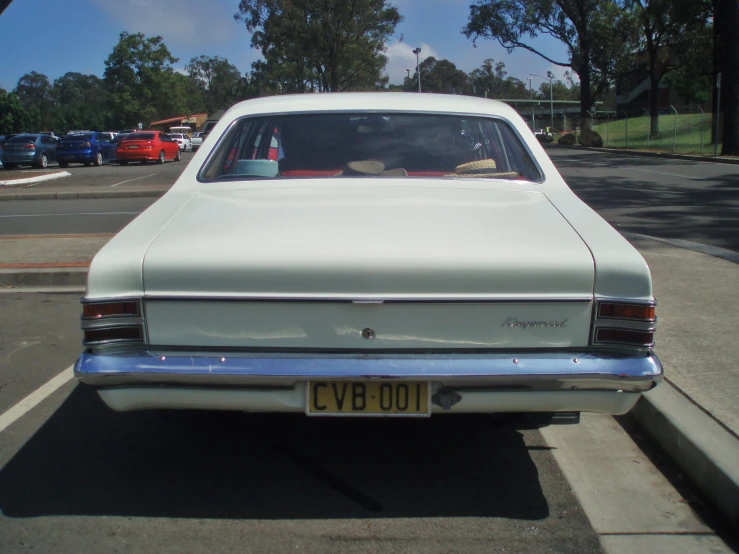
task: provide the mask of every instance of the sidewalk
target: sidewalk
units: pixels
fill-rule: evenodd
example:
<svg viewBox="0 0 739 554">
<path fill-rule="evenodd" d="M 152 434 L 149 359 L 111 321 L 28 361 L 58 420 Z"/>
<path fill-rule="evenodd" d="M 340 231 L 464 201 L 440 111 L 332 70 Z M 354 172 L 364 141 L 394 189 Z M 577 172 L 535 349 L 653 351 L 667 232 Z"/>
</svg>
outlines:
<svg viewBox="0 0 739 554">
<path fill-rule="evenodd" d="M 737 339 L 739 326 L 739 265 L 731 255 L 720 257 L 685 248 L 690 245 L 681 241 L 680 247 L 639 235 L 629 235 L 629 239 L 647 260 L 653 275 L 655 296 L 658 300 L 657 353 L 665 367 L 666 381 L 645 395 L 628 416 L 645 431 L 730 522 L 739 524 L 739 344 Z M 50 290 L 46 287 L 83 291 L 90 259 L 113 235 L 71 235 L 61 236 L 0 237 L 0 290 Z M 716 249 L 702 249 L 715 255 Z"/>
</svg>

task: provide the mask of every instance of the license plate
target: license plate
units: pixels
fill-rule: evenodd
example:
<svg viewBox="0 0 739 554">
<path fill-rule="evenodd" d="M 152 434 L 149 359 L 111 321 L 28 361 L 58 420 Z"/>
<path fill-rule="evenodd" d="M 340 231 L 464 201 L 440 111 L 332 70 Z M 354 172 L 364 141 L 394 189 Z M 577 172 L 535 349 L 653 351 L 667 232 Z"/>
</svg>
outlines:
<svg viewBox="0 0 739 554">
<path fill-rule="evenodd" d="M 430 417 L 430 408 L 429 387 L 427 382 L 393 381 L 372 381 L 309 381 L 307 389 L 308 398 L 306 414 L 312 416 L 375 416 L 398 417 Z"/>
<path fill-rule="evenodd" d="M 139 147 L 136 145 L 129 145 L 128 148 L 131 149 L 136 149 Z"/>
</svg>

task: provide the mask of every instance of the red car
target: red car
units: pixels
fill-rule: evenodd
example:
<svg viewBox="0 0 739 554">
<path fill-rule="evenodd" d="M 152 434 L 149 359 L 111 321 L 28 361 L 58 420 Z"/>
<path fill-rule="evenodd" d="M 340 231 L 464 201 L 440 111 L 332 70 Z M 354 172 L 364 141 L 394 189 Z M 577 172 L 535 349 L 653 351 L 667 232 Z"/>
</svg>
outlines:
<svg viewBox="0 0 739 554">
<path fill-rule="evenodd" d="M 142 164 L 148 161 L 156 161 L 162 165 L 167 158 L 176 161 L 180 161 L 181 157 L 179 144 L 164 133 L 157 131 L 139 131 L 127 135 L 118 143 L 117 150 L 117 159 L 120 165 L 127 165 L 129 161 L 140 161 Z"/>
</svg>

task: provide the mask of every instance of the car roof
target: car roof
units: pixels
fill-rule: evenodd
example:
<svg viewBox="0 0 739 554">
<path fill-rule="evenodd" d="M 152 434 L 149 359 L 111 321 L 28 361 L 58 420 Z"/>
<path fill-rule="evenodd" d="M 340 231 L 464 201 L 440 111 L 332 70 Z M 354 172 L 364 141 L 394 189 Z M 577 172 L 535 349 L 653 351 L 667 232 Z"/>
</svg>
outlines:
<svg viewBox="0 0 739 554">
<path fill-rule="evenodd" d="M 252 99 L 238 103 L 227 112 L 229 119 L 253 114 L 329 112 L 346 111 L 366 111 L 389 112 L 398 111 L 406 113 L 441 113 L 497 115 L 509 118 L 519 117 L 513 108 L 500 101 L 468 96 L 424 93 L 395 93 L 387 92 L 365 93 L 326 93 L 283 95 Z"/>
</svg>

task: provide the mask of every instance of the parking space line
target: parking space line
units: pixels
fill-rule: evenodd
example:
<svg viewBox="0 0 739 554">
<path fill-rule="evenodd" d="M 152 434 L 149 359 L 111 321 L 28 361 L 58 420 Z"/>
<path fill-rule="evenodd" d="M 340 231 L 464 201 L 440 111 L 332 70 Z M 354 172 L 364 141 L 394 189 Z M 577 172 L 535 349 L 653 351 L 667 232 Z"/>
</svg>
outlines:
<svg viewBox="0 0 739 554">
<path fill-rule="evenodd" d="M 124 181 L 114 184 L 113 184 L 109 186 L 113 187 L 127 183 L 156 175 L 156 173 L 152 174 Z"/>
<path fill-rule="evenodd" d="M 74 378 L 73 370 L 74 366 L 70 366 L 59 374 L 31 393 L 0 416 L 0 433 L 51 395 L 64 385 Z"/>
</svg>

